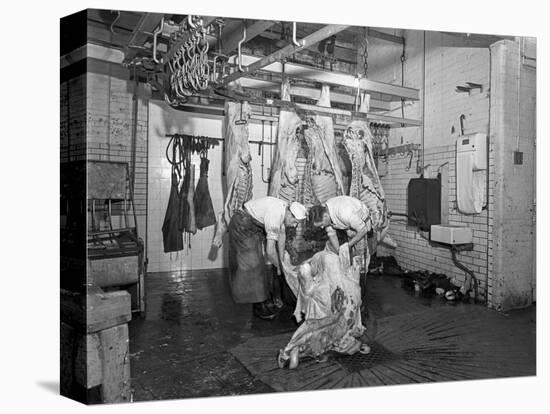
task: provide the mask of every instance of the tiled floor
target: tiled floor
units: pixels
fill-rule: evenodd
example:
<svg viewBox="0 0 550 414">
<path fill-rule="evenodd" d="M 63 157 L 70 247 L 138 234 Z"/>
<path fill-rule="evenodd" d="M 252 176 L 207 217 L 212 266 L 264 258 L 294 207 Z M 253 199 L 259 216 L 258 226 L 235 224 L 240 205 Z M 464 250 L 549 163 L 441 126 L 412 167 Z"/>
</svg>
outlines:
<svg viewBox="0 0 550 414">
<path fill-rule="evenodd" d="M 276 357 L 279 347 L 289 339 L 297 326 L 291 316 L 292 309 L 284 309 L 275 320 L 267 322 L 253 317 L 251 306 L 234 304 L 229 294 L 226 273 L 219 270 L 176 273 L 158 273 L 146 275 L 146 311 L 143 318 L 135 318 L 130 325 L 131 366 L 134 401 L 258 393 L 303 389 L 333 388 L 530 375 L 535 375 L 535 307 L 502 315 L 475 304 L 450 304 L 438 297 L 431 299 L 416 297 L 401 288 L 401 280 L 394 276 L 369 277 L 367 303 L 370 316 L 365 322 L 373 350 L 369 358 L 344 357 L 332 355 L 325 365 L 305 360 L 295 372 L 276 368 Z"/>
</svg>

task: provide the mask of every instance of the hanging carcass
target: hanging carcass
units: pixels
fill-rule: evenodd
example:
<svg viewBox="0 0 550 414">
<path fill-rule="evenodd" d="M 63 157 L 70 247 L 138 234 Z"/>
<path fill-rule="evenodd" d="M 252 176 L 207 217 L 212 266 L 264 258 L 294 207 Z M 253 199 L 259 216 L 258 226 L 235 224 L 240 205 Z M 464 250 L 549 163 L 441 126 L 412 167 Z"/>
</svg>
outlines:
<svg viewBox="0 0 550 414">
<path fill-rule="evenodd" d="M 239 103 L 226 101 L 225 106 L 225 114 L 223 126 L 225 150 L 224 159 L 225 185 L 227 190 L 223 211 L 218 214 L 215 234 L 211 245 L 216 248 L 221 247 L 223 236 L 234 212 L 241 209 L 244 203 L 252 198 L 252 183 L 251 156 L 249 148 L 249 131 L 248 120 L 251 112 L 249 103 L 245 101 Z"/>
<path fill-rule="evenodd" d="M 376 167 L 373 151 L 373 138 L 366 121 L 360 120 L 353 120 L 347 127 L 344 132 L 343 143 L 352 166 L 351 182 L 350 186 L 349 195 L 359 199 L 365 203 L 369 210 L 373 226 L 374 233 L 373 237 L 369 238 L 369 252 L 372 254 L 375 250 L 378 243 L 383 242 L 391 247 L 395 247 L 395 243 L 387 234 L 389 222 L 387 205 L 384 192 Z"/>
</svg>

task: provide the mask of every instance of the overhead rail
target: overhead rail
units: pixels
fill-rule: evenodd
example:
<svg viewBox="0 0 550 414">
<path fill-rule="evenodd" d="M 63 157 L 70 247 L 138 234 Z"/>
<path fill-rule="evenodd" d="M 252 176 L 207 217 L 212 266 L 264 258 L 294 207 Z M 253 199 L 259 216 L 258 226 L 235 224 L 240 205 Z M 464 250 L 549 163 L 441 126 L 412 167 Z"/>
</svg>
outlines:
<svg viewBox="0 0 550 414">
<path fill-rule="evenodd" d="M 418 89 L 410 88 L 371 80 L 342 72 L 330 71 L 304 65 L 287 62 L 284 65 L 284 74 L 290 78 L 299 79 L 326 84 L 346 87 L 354 89 L 359 88 L 363 91 L 369 93 L 377 93 L 383 95 L 387 100 L 400 102 L 402 99 L 407 100 L 419 100 L 420 96 Z M 274 62 L 262 68 L 263 71 L 279 74 L 283 74 L 283 64 L 280 62 Z M 242 64 L 249 67 L 263 59 L 258 57 L 242 54 Z M 236 56 L 229 59 L 229 63 L 235 63 Z M 239 78 L 248 74 L 245 72 L 238 74 Z M 224 79 L 227 80 L 235 72 Z"/>
</svg>

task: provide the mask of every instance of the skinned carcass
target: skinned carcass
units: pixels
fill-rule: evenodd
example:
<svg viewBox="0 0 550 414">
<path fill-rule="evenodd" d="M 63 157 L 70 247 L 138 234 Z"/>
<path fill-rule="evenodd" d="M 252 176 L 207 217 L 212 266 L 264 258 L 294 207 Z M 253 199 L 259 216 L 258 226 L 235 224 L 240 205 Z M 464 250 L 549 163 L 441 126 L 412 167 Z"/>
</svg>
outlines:
<svg viewBox="0 0 550 414">
<path fill-rule="evenodd" d="M 295 192 L 298 181 L 298 172 L 296 164 L 296 160 L 300 145 L 296 136 L 297 129 L 302 125 L 302 121 L 294 111 L 281 108 L 279 115 L 279 119 L 277 135 L 277 146 L 271 170 L 270 182 L 268 190 L 268 195 L 280 198 L 286 201 L 294 201 Z M 288 78 L 283 78 L 281 89 L 281 100 L 290 101 L 290 84 Z"/>
<path fill-rule="evenodd" d="M 359 199 L 365 203 L 369 210 L 374 231 L 376 236 L 369 241 L 370 248 L 368 254 L 374 252 L 378 243 L 382 242 L 392 247 L 396 247 L 395 243 L 387 234 L 389 223 L 387 204 L 385 198 L 385 194 L 375 165 L 373 150 L 373 138 L 366 121 L 354 120 L 349 124 L 344 133 L 343 143 L 351 163 L 352 169 L 349 195 Z M 364 266 L 368 266 L 367 262 Z"/>
<path fill-rule="evenodd" d="M 296 368 L 301 357 L 307 356 L 319 358 L 328 351 L 350 354 L 360 351 L 366 353 L 370 352 L 368 346 L 363 344 L 360 339 L 365 330 L 361 320 L 361 295 L 359 283 L 359 273 L 360 267 L 356 262 L 350 263 L 349 249 L 347 245 L 343 245 L 338 255 L 329 249 L 318 252 L 310 259 L 295 268 L 290 265 L 288 256 L 283 262 L 287 282 L 297 297 L 297 303 L 294 315 L 298 321 L 304 321 L 293 335 L 286 347 L 279 352 L 278 363 L 282 369 L 290 361 L 290 368 Z"/>
<path fill-rule="evenodd" d="M 235 103 L 227 101 L 225 104 L 225 114 L 223 126 L 225 149 L 224 165 L 225 177 L 225 183 L 227 190 L 223 211 L 219 213 L 212 245 L 217 248 L 221 247 L 223 236 L 234 212 L 241 209 L 244 203 L 252 198 L 252 181 L 251 156 L 249 148 L 249 129 L 248 122 L 243 122 L 249 120 L 251 110 L 248 102 Z"/>
<path fill-rule="evenodd" d="M 312 128 L 312 133 L 311 146 L 313 154 L 313 161 L 311 169 L 312 177 L 313 190 L 318 201 L 321 203 L 325 202 L 329 198 L 344 194 L 344 188 L 342 174 L 338 164 L 338 157 L 336 151 L 333 121 L 332 117 L 318 114 L 314 119 L 316 128 Z M 329 85 L 323 85 L 321 91 L 317 106 L 322 107 L 330 107 L 330 89 Z"/>
<path fill-rule="evenodd" d="M 336 150 L 332 117 L 324 115 L 309 116 L 301 118 L 292 110 L 282 108 L 280 112 L 278 140 L 274 162 L 272 168 L 269 190 L 269 195 L 280 198 L 288 202 L 297 201 L 303 204 L 307 208 L 325 201 L 329 198 L 343 194 L 344 190 Z M 319 249 L 315 241 L 305 241 L 304 236 L 306 231 L 305 224 L 300 222 L 294 233 L 287 236 L 287 247 L 296 264 L 299 260 L 299 253 L 310 254 Z M 330 108 L 330 90 L 328 86 L 323 86 L 317 106 Z M 284 78 L 281 91 L 282 99 L 290 101 L 290 87 L 288 79 Z"/>
</svg>

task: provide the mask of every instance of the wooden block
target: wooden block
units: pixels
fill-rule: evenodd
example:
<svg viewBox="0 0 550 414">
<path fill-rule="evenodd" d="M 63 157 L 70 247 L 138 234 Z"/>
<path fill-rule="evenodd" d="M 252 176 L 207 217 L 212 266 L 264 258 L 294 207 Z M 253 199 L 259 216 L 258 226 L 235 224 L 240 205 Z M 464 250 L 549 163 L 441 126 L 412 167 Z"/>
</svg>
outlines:
<svg viewBox="0 0 550 414">
<path fill-rule="evenodd" d="M 131 298 L 129 293 L 125 291 L 114 291 L 116 292 L 98 293 L 88 293 L 86 303 L 86 332 L 89 333 L 97 332 L 108 328 L 126 323 L 131 320 Z"/>
<path fill-rule="evenodd" d="M 101 287 L 106 287 L 119 286 L 137 283 L 139 275 L 139 260 L 137 255 L 135 256 L 120 257 L 94 260 L 88 260 L 88 283 Z"/>
<path fill-rule="evenodd" d="M 130 364 L 129 349 L 128 326 L 125 324 L 102 330 L 98 334 L 102 352 L 102 381 L 103 401 L 107 403 L 126 402 L 130 401 Z"/>
<path fill-rule="evenodd" d="M 76 382 L 88 389 L 89 389 L 102 383 L 102 353 L 100 340 L 98 334 L 88 334 L 86 335 L 82 335 L 78 338 L 78 342 L 74 364 L 74 377 Z"/>
<path fill-rule="evenodd" d="M 131 298 L 129 293 L 125 291 L 105 292 L 89 292 L 86 296 L 79 294 L 62 290 L 61 295 L 61 318 L 63 322 L 69 324 L 74 328 L 85 333 L 93 333 L 114 326 L 126 323 L 131 320 Z"/>
</svg>

